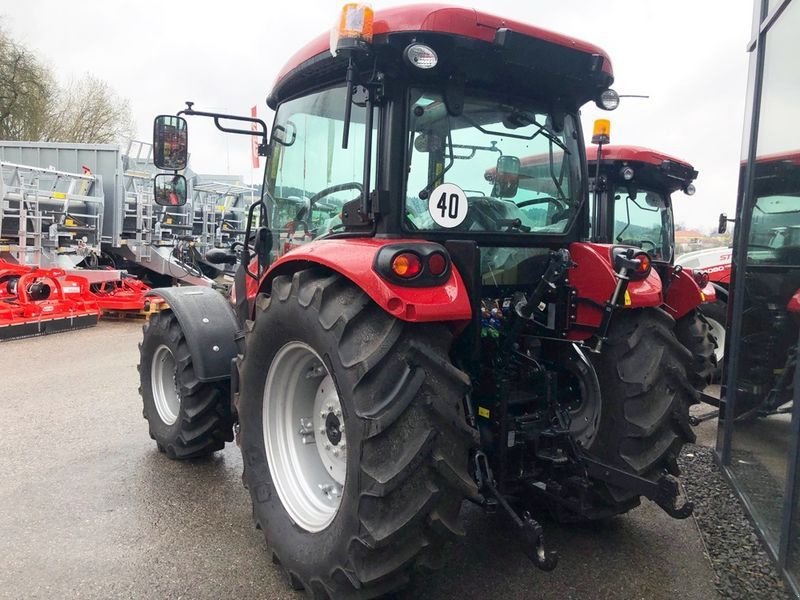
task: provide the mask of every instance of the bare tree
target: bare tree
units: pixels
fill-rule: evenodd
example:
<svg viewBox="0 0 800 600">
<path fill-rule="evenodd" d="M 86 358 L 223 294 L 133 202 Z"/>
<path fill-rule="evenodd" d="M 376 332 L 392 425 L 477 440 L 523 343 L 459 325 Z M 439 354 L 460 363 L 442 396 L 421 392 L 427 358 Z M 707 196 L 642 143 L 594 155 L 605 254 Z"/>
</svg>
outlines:
<svg viewBox="0 0 800 600">
<path fill-rule="evenodd" d="M 110 143 L 132 135 L 134 129 L 129 102 L 125 99 L 120 98 L 106 82 L 87 73 L 81 80 L 74 80 L 59 90 L 52 103 L 43 135 L 44 141 L 95 143 Z"/>
<path fill-rule="evenodd" d="M 42 63 L 28 50 L 11 39 L 6 32 L 0 29 L 0 139 L 15 140 L 37 140 L 42 139 L 48 116 L 48 103 L 55 90 L 55 83 L 47 66 Z"/>
<path fill-rule="evenodd" d="M 57 85 L 49 67 L 41 61 L 28 49 L 14 40 L 0 27 L 0 140 L 19 140 L 97 143 L 111 143 L 131 136 L 134 129 L 129 102 L 119 97 L 107 83 L 89 74 L 62 87 Z"/>
</svg>

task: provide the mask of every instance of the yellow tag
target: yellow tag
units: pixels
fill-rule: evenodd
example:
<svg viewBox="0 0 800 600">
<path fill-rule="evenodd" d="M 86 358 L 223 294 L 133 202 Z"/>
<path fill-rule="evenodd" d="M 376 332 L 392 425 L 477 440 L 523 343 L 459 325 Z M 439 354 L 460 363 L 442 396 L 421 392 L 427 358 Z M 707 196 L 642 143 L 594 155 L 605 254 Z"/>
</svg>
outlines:
<svg viewBox="0 0 800 600">
<path fill-rule="evenodd" d="M 632 303 L 631 297 L 628 291 L 626 289 L 624 297 L 624 305 L 629 307 Z"/>
<path fill-rule="evenodd" d="M 490 410 L 484 407 L 479 406 L 478 409 L 478 415 L 481 417 L 488 419 L 490 418 Z"/>
<path fill-rule="evenodd" d="M 706 298 L 703 292 L 702 291 L 700 292 L 701 302 L 705 302 L 706 300 Z"/>
<path fill-rule="evenodd" d="M 66 199 L 66 194 L 61 192 L 54 192 L 53 194 L 53 198 L 56 199 Z"/>
</svg>

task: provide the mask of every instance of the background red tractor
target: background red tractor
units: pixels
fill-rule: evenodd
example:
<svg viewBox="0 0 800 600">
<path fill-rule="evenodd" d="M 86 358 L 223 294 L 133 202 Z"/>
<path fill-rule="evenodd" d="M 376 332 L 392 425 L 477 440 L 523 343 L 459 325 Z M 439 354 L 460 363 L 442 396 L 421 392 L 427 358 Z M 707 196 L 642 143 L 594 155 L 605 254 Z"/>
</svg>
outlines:
<svg viewBox="0 0 800 600">
<path fill-rule="evenodd" d="M 597 145 L 587 148 L 590 175 L 596 176 L 596 199 L 593 209 L 594 236 L 597 241 L 627 244 L 643 248 L 650 254 L 655 269 L 661 277 L 664 291 L 664 308 L 676 321 L 676 336 L 693 354 L 693 374 L 695 383 L 701 390 L 715 376 L 724 350 L 724 327 L 721 333 L 706 315 L 718 308 L 711 308 L 717 301 L 716 289 L 711 283 L 709 274 L 702 269 L 675 265 L 675 238 L 672 195 L 680 191 L 691 196 L 698 173 L 689 163 L 657 151 L 637 146 L 607 145 L 598 150 Z M 600 165 L 596 162 L 600 153 Z"/>
<path fill-rule="evenodd" d="M 217 250 L 208 260 L 240 263 L 231 302 L 207 289 L 183 287 L 155 291 L 170 305 L 145 327 L 140 366 L 144 412 L 157 446 L 173 459 L 203 456 L 221 448 L 236 433 L 256 522 L 292 584 L 318 598 L 373 597 L 401 587 L 415 567 L 436 567 L 444 542 L 463 533 L 458 516 L 463 499 L 506 513 L 524 537 L 526 551 L 537 566 L 550 570 L 556 562 L 530 509 L 545 507 L 562 520 L 600 519 L 630 510 L 646 495 L 677 519 L 690 516 L 692 505 L 680 502 L 676 459 L 684 442 L 694 440 L 687 409 L 698 397 L 690 381 L 693 356 L 675 336 L 675 320 L 664 308 L 664 283 L 648 253 L 635 244 L 591 242 L 589 176 L 578 110 L 588 100 L 607 107 L 616 104 L 610 59 L 596 46 L 518 22 L 462 8 L 419 5 L 373 13 L 363 5 L 346 5 L 331 48 L 326 33 L 299 51 L 282 70 L 267 100 L 276 113 L 269 138 L 266 125 L 256 119 L 196 111 L 191 104 L 177 116 L 155 119 L 156 164 L 185 166 L 185 155 L 161 161 L 159 139 L 169 126 L 187 135 L 182 115 L 210 116 L 222 131 L 251 134 L 226 118 L 263 127 L 261 151 L 268 156 L 262 201 L 251 206 L 246 245 L 235 255 Z M 549 158 L 532 186 L 522 186 L 521 157 L 546 154 Z M 494 182 L 483 176 L 494 167 Z"/>
</svg>

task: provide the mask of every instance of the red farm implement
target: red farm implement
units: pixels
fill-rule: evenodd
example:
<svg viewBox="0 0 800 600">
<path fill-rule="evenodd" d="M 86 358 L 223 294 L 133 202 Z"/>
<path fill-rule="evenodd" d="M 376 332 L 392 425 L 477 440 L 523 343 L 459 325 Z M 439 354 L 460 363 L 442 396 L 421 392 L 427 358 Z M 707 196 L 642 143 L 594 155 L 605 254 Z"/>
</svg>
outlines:
<svg viewBox="0 0 800 600">
<path fill-rule="evenodd" d="M 40 269 L 0 262 L 0 341 L 53 333 L 96 325 L 100 316 L 100 308 L 90 289 L 87 279 L 76 275 L 71 275 L 60 269 Z"/>
</svg>

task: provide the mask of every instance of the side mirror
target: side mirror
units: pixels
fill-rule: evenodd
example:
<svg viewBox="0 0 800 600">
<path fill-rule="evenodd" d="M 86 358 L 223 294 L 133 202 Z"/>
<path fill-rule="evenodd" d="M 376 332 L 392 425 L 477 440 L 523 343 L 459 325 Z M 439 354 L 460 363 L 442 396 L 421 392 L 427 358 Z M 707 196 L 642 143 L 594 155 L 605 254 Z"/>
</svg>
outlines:
<svg viewBox="0 0 800 600">
<path fill-rule="evenodd" d="M 502 156 L 497 159 L 495 179 L 495 192 L 498 197 L 505 198 L 509 198 L 514 197 L 517 193 L 519 185 L 520 173 L 520 159 L 515 156 Z"/>
<path fill-rule="evenodd" d="M 726 213 L 722 213 L 719 215 L 718 230 L 718 234 L 722 234 L 726 233 L 727 229 L 727 224 L 729 220 Z"/>
<path fill-rule="evenodd" d="M 181 170 L 186 168 L 188 159 L 188 129 L 186 120 L 181 117 L 166 115 L 160 115 L 155 118 L 153 132 L 154 163 L 157 168 L 168 170 Z"/>
<path fill-rule="evenodd" d="M 181 206 L 185 204 L 187 200 L 187 183 L 186 178 L 182 175 L 166 173 L 161 173 L 154 176 L 154 195 L 156 204 L 163 206 Z"/>
</svg>

